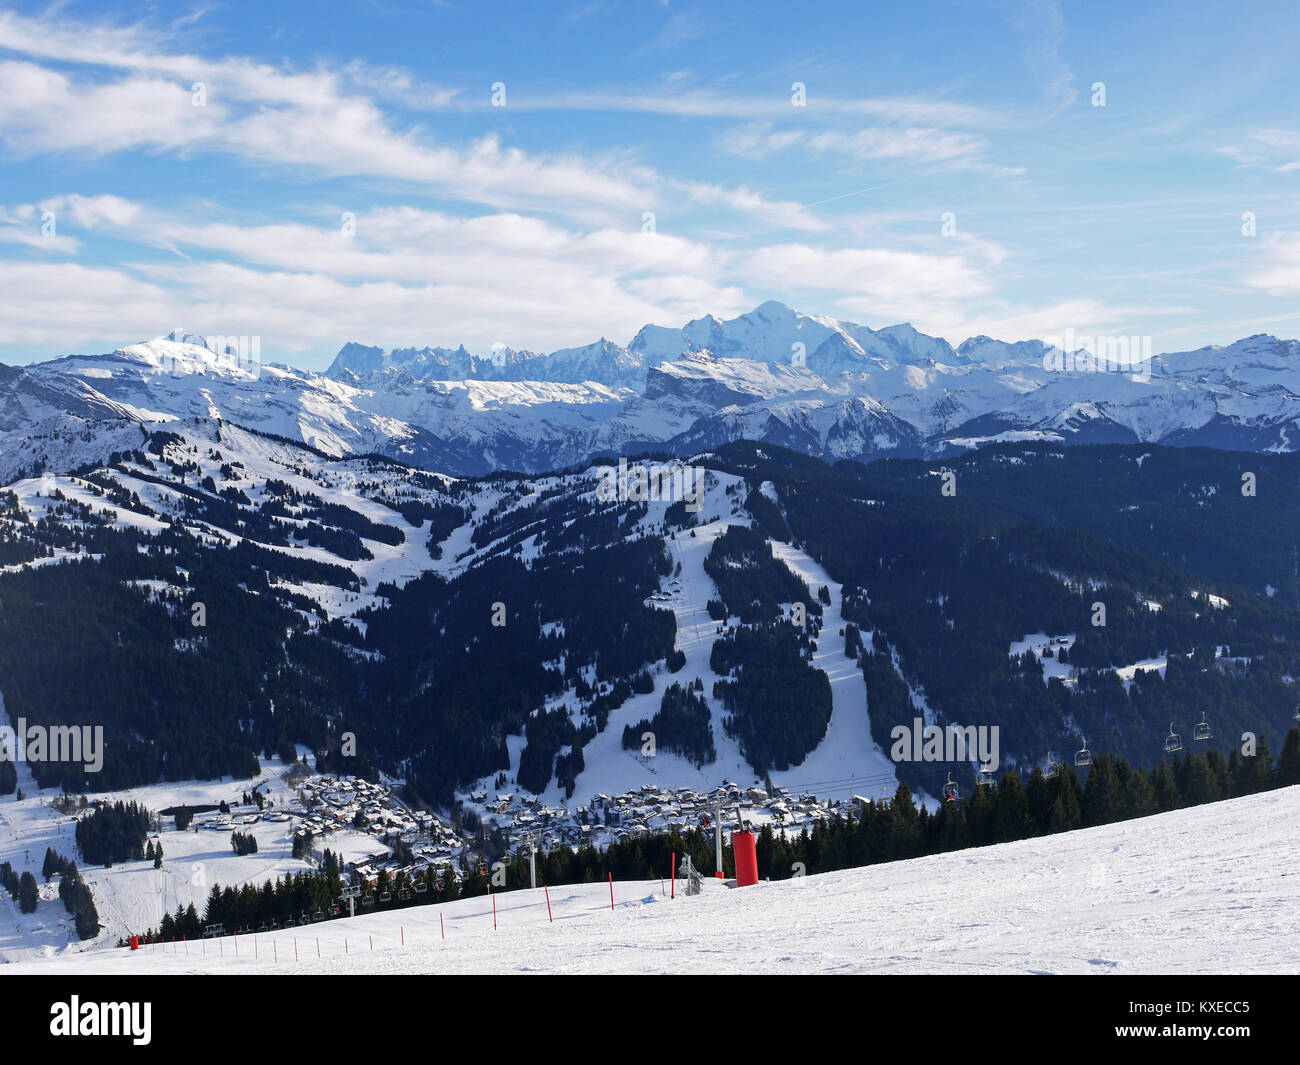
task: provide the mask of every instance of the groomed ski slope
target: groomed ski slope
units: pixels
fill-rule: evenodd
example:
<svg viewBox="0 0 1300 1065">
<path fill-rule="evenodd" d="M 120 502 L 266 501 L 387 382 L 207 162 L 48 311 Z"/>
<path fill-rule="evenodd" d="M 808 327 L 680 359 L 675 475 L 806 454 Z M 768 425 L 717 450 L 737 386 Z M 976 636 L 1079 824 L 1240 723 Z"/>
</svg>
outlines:
<svg viewBox="0 0 1300 1065">
<path fill-rule="evenodd" d="M 240 939 L 237 958 L 233 939 L 188 944 L 189 955 L 167 948 L 71 953 L 2 967 L 4 973 L 665 973 L 1300 973 L 1300 786 L 1284 790 L 1074 833 L 733 890 L 711 881 L 701 897 L 666 899 L 659 882 L 615 883 L 612 912 L 608 884 L 554 887 L 550 893 L 555 922 L 549 924 L 542 890 L 497 895 L 497 931 L 488 897 L 316 925 Z"/>
</svg>

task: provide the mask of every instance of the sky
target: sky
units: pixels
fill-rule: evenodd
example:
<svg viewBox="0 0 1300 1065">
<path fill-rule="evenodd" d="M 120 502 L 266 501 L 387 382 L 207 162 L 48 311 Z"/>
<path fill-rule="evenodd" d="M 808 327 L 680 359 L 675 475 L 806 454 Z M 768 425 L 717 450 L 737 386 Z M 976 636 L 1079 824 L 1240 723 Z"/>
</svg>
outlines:
<svg viewBox="0 0 1300 1065">
<path fill-rule="evenodd" d="M 1258 333 L 1300 337 L 1300 19 L 1289 2 L 1063 3 L 1041 0 L 784 3 L 593 0 L 545 4 L 454 0 L 252 3 L 5 4 L 0 16 L 0 360 L 14 365 L 69 353 L 97 353 L 172 331 L 259 338 L 262 359 L 322 370 L 343 343 L 550 350 L 606 338 L 625 345 L 645 323 L 676 326 L 706 313 L 729 318 L 770 300 L 878 328 L 904 321 L 953 343 L 981 333 L 1005 340 L 1099 334 L 1152 337 L 1155 351 L 1178 351 Z"/>
</svg>

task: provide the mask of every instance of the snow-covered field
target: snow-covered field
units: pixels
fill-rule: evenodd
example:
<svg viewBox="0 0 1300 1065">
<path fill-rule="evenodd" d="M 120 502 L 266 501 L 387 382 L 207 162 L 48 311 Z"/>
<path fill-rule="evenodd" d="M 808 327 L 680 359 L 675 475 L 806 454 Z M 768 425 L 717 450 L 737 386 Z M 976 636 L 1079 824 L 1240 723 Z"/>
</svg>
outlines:
<svg viewBox="0 0 1300 1065">
<path fill-rule="evenodd" d="M 31 870 L 40 884 L 41 900 L 35 913 L 23 914 L 7 892 L 0 891 L 0 962 L 78 950 L 89 945 L 75 940 L 73 920 L 57 897 L 58 877 L 45 884 L 41 871 L 47 846 L 77 862 L 81 875 L 91 885 L 103 930 L 95 944 L 113 944 L 120 935 L 157 927 L 163 914 L 193 903 L 201 914 L 212 884 L 236 888 L 315 868 L 313 863 L 292 857 L 292 833 L 298 820 L 247 822 L 255 811 L 250 807 L 234 806 L 233 823 L 217 829 L 218 813 L 198 813 L 190 830 L 176 831 L 173 817 L 161 817 L 163 831 L 150 837 L 164 846 L 164 866 L 156 871 L 148 860 L 121 862 L 107 869 L 82 862 L 75 843 L 75 817 L 57 812 L 50 804 L 58 791 L 38 792 L 21 762 L 19 783 L 29 798 L 0 802 L 0 861 L 9 861 L 17 872 Z M 294 789 L 284 780 L 285 766 L 276 759 L 265 761 L 259 781 L 223 780 L 152 785 L 88 798 L 140 803 L 155 813 L 175 806 L 234 803 L 261 781 L 261 793 L 271 801 L 268 813 L 286 809 L 294 799 Z M 382 842 L 365 832 L 334 832 L 316 842 L 351 861 L 389 852 Z M 241 857 L 233 853 L 229 837 L 234 829 L 255 836 L 259 852 Z"/>
<path fill-rule="evenodd" d="M 10 964 L 7 973 L 675 973 L 1298 973 L 1300 964 L 1300 786 L 1091 830 L 734 890 L 710 881 L 700 897 L 668 899 L 660 882 L 615 883 L 612 911 L 608 883 L 551 888 L 552 923 L 542 890 L 498 895 L 495 931 L 491 900 L 485 897 L 243 938 L 132 952 L 108 948 Z"/>
</svg>

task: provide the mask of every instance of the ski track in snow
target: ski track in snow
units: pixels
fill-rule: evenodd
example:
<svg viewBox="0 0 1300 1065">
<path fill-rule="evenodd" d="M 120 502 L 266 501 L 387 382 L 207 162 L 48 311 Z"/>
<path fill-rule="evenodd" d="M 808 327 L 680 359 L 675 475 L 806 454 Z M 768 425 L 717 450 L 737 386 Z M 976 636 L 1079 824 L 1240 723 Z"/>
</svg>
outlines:
<svg viewBox="0 0 1300 1065">
<path fill-rule="evenodd" d="M 496 931 L 488 897 L 347 919 L 253 937 L 131 951 L 100 949 L 10 965 L 9 973 L 659 973 L 1297 973 L 1300 969 L 1300 839 L 1293 827 L 1300 810 L 1300 786 L 1093 829 L 734 890 L 709 880 L 701 897 L 667 899 L 660 881 L 615 884 L 612 912 L 607 882 L 551 888 L 552 924 L 541 888 L 498 895 Z"/>
<path fill-rule="evenodd" d="M 718 591 L 702 567 L 715 541 L 730 526 L 749 522 L 734 514 L 680 533 L 665 540 L 675 567 L 680 563 L 681 575 L 667 577 L 663 606 L 673 610 L 677 625 L 676 648 L 686 654 L 686 664 L 677 674 L 655 673 L 655 692 L 633 696 L 611 714 L 606 728 L 584 747 L 585 770 L 576 779 L 574 796 L 584 801 L 597 793 L 618 794 L 639 783 L 707 790 L 723 780 L 755 781 L 754 771 L 741 754 L 738 744 L 722 727 L 724 711 L 711 694 L 717 677 L 709 660 L 719 624 L 707 614 L 707 603 Z M 811 791 L 822 797 L 847 797 L 856 791 L 893 792 L 897 786 L 893 763 L 871 738 L 865 681 L 855 661 L 843 654 L 842 588 L 800 548 L 770 540 L 775 556 L 808 585 L 811 596 L 825 584 L 833 601 L 824 610 L 823 625 L 812 665 L 828 674 L 834 706 L 825 736 L 802 763 L 770 774 L 773 784 L 796 792 Z M 659 750 L 652 758 L 622 747 L 623 726 L 650 719 L 659 710 L 665 688 L 672 683 L 689 683 L 700 676 L 710 708 L 717 760 L 699 769 L 671 751 Z M 715 489 L 703 500 L 701 514 L 712 514 L 726 503 L 722 491 Z M 564 802 L 563 793 L 554 781 L 542 797 L 549 802 Z M 518 765 L 517 752 L 511 748 L 512 771 Z"/>
</svg>

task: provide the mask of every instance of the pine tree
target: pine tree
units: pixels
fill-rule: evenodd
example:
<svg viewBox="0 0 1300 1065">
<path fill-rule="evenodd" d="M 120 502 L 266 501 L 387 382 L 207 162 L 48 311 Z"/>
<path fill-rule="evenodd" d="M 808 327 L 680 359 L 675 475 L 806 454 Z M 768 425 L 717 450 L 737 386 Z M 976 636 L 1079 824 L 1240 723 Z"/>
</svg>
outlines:
<svg viewBox="0 0 1300 1065">
<path fill-rule="evenodd" d="M 1018 774 L 1013 770 L 1004 775 L 998 788 L 994 806 L 993 829 L 994 839 L 998 841 L 1007 841 L 1025 838 L 1029 833 L 1029 810 L 1028 801 L 1021 786 Z"/>
<path fill-rule="evenodd" d="M 31 913 L 36 910 L 39 898 L 39 888 L 35 878 L 29 871 L 25 871 L 21 874 L 19 888 L 19 897 L 20 909 L 22 913 Z"/>
<path fill-rule="evenodd" d="M 1278 786 L 1285 786 L 1300 784 L 1300 727 L 1295 727 L 1288 732 L 1278 761 L 1276 782 Z"/>
<path fill-rule="evenodd" d="M 1097 757 L 1092 766 L 1085 786 L 1083 808 L 1085 825 L 1092 826 L 1110 823 L 1117 819 L 1121 806 L 1121 798 L 1114 759 L 1108 753 Z"/>
</svg>

